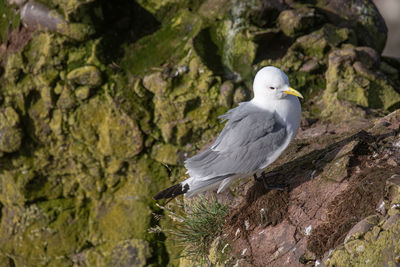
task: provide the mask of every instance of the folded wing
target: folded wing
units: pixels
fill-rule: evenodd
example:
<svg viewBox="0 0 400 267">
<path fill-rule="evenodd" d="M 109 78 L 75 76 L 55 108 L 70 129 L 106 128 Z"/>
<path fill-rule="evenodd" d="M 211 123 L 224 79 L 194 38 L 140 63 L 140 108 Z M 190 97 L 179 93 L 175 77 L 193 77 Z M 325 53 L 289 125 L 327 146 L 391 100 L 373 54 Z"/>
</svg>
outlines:
<svg viewBox="0 0 400 267">
<path fill-rule="evenodd" d="M 186 160 L 185 165 L 190 176 L 196 179 L 205 180 L 231 176 L 239 174 L 248 174 L 266 166 L 272 155 L 284 144 L 287 137 L 286 128 L 277 120 L 276 115 L 270 112 L 259 108 L 248 102 L 245 102 L 221 117 L 224 121 L 227 120 L 225 127 L 216 140 L 208 149 L 201 153 Z"/>
</svg>

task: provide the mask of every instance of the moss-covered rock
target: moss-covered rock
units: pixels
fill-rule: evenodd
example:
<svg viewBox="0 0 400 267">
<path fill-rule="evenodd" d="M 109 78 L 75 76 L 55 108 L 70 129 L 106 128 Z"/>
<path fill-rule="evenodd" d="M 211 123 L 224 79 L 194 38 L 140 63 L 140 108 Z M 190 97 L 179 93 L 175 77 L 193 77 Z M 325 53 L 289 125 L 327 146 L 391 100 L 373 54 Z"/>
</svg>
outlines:
<svg viewBox="0 0 400 267">
<path fill-rule="evenodd" d="M 99 97 L 91 99 L 87 104 L 82 105 L 69 119 L 70 129 L 72 136 L 81 142 L 86 143 L 91 148 L 105 156 L 112 156 L 120 158 L 130 158 L 138 154 L 142 149 L 143 140 L 142 135 L 135 121 L 134 121 L 125 114 L 119 111 L 112 103 L 111 99 L 107 97 Z"/>
<path fill-rule="evenodd" d="M 286 35 L 296 37 L 309 31 L 316 27 L 317 24 L 322 20 L 320 16 L 319 17 L 314 8 L 303 7 L 298 9 L 291 9 L 285 10 L 281 12 L 278 18 L 278 23 L 280 28 Z"/>
<path fill-rule="evenodd" d="M 147 258 L 151 255 L 150 250 L 148 245 L 145 241 L 139 240 L 135 240 L 123 241 L 121 242 L 113 248 L 112 252 L 111 257 L 110 265 L 117 266 L 146 266 L 146 262 Z"/>
<path fill-rule="evenodd" d="M 327 88 L 323 95 L 325 106 L 324 114 L 327 116 L 338 114 L 338 102 L 346 100 L 361 106 L 375 108 L 382 108 L 387 110 L 398 105 L 400 101 L 400 95 L 396 90 L 394 86 L 385 75 L 378 71 L 379 61 L 379 56 L 372 48 L 362 47 L 356 48 L 346 48 L 334 51 L 329 56 L 329 64 L 326 73 Z M 343 118 L 343 109 L 339 116 Z"/>
<path fill-rule="evenodd" d="M 8 1 L 6 0 L 1 0 L 0 3 L 0 14 L 2 14 L 0 17 L 0 43 L 2 43 L 8 39 L 10 32 L 14 30 L 18 27 L 20 22 L 20 18 L 16 11 L 15 6 L 12 6 L 8 5 Z"/>
<path fill-rule="evenodd" d="M 399 240 L 400 234 L 400 216 L 397 212 L 396 214 L 389 214 L 384 217 L 380 215 L 373 215 L 366 218 L 354 226 L 347 235 L 344 246 L 341 246 L 331 252 L 328 257 L 324 259 L 323 263 L 327 266 L 374 266 L 383 265 L 394 266 L 398 263 L 400 250 L 400 244 Z M 391 196 L 388 200 L 388 207 L 392 208 L 398 204 L 395 199 L 398 198 L 398 189 L 400 184 L 397 175 L 395 175 L 387 181 L 387 194 Z"/>
<path fill-rule="evenodd" d="M 325 11 L 325 15 L 329 20 L 335 24 L 340 24 L 353 29 L 355 32 L 359 41 L 360 45 L 370 46 L 379 52 L 382 52 L 386 42 L 387 34 L 387 28 L 383 19 L 373 2 L 368 0 L 353 0 L 349 1 L 345 0 L 337 0 L 333 1 L 323 0 L 319 0 L 317 4 L 318 7 Z"/>
<path fill-rule="evenodd" d="M 67 74 L 67 79 L 72 83 L 73 83 L 81 85 L 85 85 L 95 87 L 100 86 L 102 82 L 101 72 L 99 71 L 97 67 L 93 66 L 84 66 L 73 70 Z"/>
<path fill-rule="evenodd" d="M 19 126 L 19 117 L 13 108 L 8 107 L 1 111 L 0 112 L 0 152 L 6 152 L 8 153 L 17 151 L 20 148 L 22 140 L 22 132 Z"/>
<path fill-rule="evenodd" d="M 233 74 L 233 78 L 236 80 L 248 79 L 251 74 L 253 61 L 255 57 L 256 47 L 250 35 L 246 33 L 240 7 L 237 7 L 238 13 L 233 13 L 234 18 L 225 20 L 224 22 L 219 24 L 213 31 L 213 38 L 218 47 L 222 62 Z"/>
<path fill-rule="evenodd" d="M 327 53 L 340 47 L 344 44 L 356 44 L 357 42 L 354 32 L 350 29 L 337 27 L 329 23 L 323 25 L 321 28 L 308 34 L 298 37 L 294 43 L 289 48 L 285 55 L 281 58 L 277 60 L 267 60 L 261 61 L 258 65 L 261 67 L 265 65 L 274 65 L 279 67 L 287 73 L 292 87 L 299 91 L 304 95 L 306 100 L 310 100 L 319 95 L 325 89 L 326 85 L 324 74 L 326 69 L 327 59 Z M 316 110 L 315 105 L 311 112 L 318 116 L 320 112 Z"/>
<path fill-rule="evenodd" d="M 295 43 L 291 46 L 290 50 L 302 53 L 309 56 L 314 56 L 320 60 L 324 58 L 327 52 L 339 46 L 344 43 L 356 44 L 356 40 L 354 34 L 350 29 L 337 27 L 331 24 L 325 24 L 322 28 L 318 30 L 307 35 L 302 36 L 297 39 Z"/>
<path fill-rule="evenodd" d="M 170 144 L 158 144 L 153 146 L 153 158 L 158 161 L 162 163 L 176 165 L 181 161 L 183 161 L 179 159 L 181 159 L 178 147 L 174 146 Z"/>
<path fill-rule="evenodd" d="M 167 87 L 168 85 L 166 80 L 164 79 L 163 78 L 161 73 L 159 72 L 145 76 L 143 79 L 143 83 L 144 87 L 153 93 L 157 95 L 162 95 L 166 93 Z"/>
<path fill-rule="evenodd" d="M 199 31 L 202 24 L 201 18 L 190 12 L 183 9 L 178 12 L 173 18 L 158 31 L 152 35 L 145 37 L 126 49 L 126 55 L 122 62 L 123 67 L 134 74 L 143 74 L 151 68 L 154 67 L 159 67 L 168 60 L 170 62 L 176 62 L 187 53 L 189 48 L 187 44 Z M 186 36 L 183 39 L 182 36 Z"/>
<path fill-rule="evenodd" d="M 230 81 L 225 81 L 220 87 L 220 101 L 219 99 L 220 105 L 224 106 L 228 108 L 232 106 L 232 103 L 234 91 L 234 84 Z"/>
</svg>

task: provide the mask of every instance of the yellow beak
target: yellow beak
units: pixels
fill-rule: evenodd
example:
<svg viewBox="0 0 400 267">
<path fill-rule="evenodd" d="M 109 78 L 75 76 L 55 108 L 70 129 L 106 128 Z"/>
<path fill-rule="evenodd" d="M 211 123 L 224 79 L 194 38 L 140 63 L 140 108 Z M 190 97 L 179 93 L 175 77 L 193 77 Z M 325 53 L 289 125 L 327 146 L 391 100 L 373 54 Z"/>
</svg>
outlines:
<svg viewBox="0 0 400 267">
<path fill-rule="evenodd" d="M 285 93 L 293 95 L 298 97 L 303 98 L 302 94 L 296 90 L 290 87 L 288 87 L 288 90 L 282 92 L 286 92 Z"/>
</svg>

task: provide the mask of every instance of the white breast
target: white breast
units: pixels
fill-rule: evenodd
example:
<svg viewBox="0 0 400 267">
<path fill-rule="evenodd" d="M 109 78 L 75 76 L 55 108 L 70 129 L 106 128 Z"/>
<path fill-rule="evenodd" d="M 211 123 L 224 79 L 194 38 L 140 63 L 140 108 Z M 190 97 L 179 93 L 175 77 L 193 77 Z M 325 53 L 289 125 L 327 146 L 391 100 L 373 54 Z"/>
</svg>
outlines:
<svg viewBox="0 0 400 267">
<path fill-rule="evenodd" d="M 261 169 L 265 168 L 277 159 L 287 147 L 297 134 L 300 125 L 301 119 L 301 107 L 299 99 L 295 96 L 289 95 L 282 99 L 264 99 L 264 102 L 256 101 L 252 102 L 259 107 L 267 110 L 276 114 L 279 122 L 286 126 L 287 138 L 279 148 L 271 155 L 269 159 Z"/>
</svg>

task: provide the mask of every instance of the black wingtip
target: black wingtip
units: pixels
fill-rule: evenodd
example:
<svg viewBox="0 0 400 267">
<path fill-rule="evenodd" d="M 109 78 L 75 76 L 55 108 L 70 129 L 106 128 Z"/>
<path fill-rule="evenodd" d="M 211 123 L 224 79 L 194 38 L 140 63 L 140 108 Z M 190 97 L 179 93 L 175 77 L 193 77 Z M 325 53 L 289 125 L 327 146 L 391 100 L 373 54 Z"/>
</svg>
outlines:
<svg viewBox="0 0 400 267">
<path fill-rule="evenodd" d="M 161 191 L 154 196 L 153 197 L 154 200 L 174 198 L 182 194 L 186 193 L 189 189 L 189 185 L 187 184 L 183 185 L 179 183 L 179 184 L 174 185 Z"/>
</svg>

